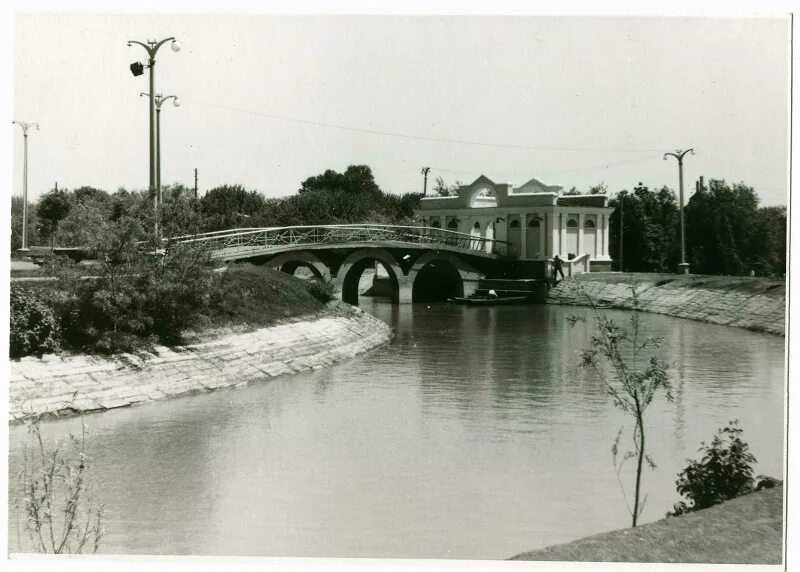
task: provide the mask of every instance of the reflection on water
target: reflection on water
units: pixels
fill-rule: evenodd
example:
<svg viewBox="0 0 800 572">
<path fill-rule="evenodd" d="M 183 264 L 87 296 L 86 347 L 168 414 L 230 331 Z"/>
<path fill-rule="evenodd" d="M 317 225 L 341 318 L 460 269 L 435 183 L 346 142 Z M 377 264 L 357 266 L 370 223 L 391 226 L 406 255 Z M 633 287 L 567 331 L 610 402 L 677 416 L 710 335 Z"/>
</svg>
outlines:
<svg viewBox="0 0 800 572">
<path fill-rule="evenodd" d="M 362 299 L 362 307 L 394 326 L 397 335 L 391 344 L 332 368 L 233 390 L 151 404 L 89 417 L 89 452 L 94 460 L 97 498 L 107 504 L 107 536 L 101 548 L 106 552 L 353 557 L 505 558 L 519 552 L 628 525 L 629 519 L 611 462 L 610 445 L 627 419 L 611 406 L 599 382 L 578 366 L 578 352 L 588 344 L 593 328 L 588 309 L 545 306 L 474 308 L 436 304 L 398 307 Z M 783 443 L 783 338 L 655 315 L 644 315 L 649 334 L 664 336 L 663 355 L 670 364 L 675 402 L 654 401 L 647 420 L 648 443 L 659 468 L 645 474 L 646 507 L 642 521 L 659 520 L 676 500 L 675 477 L 700 445 L 731 418 L 738 418 L 759 464 L 757 473 L 781 476 Z M 10 468 L 15 472 L 25 429 L 12 426 Z M 54 438 L 78 427 L 75 419 L 46 424 L 46 436 Z M 13 513 L 10 517 L 10 549 L 17 550 Z M 571 328 L 566 320 L 570 314 L 588 318 Z"/>
</svg>

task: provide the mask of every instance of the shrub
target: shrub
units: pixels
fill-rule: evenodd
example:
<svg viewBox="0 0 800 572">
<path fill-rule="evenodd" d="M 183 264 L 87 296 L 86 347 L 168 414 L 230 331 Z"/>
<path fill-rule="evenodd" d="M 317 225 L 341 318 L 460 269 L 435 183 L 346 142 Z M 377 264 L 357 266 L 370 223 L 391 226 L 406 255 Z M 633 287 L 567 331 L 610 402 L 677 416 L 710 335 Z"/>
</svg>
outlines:
<svg viewBox="0 0 800 572">
<path fill-rule="evenodd" d="M 336 288 L 332 281 L 324 281 L 313 279 L 305 281 L 306 286 L 310 294 L 319 301 L 325 304 L 335 298 Z"/>
<path fill-rule="evenodd" d="M 12 285 L 10 296 L 10 356 L 15 358 L 33 354 L 39 356 L 45 353 L 57 350 L 59 346 L 59 324 L 55 314 L 52 309 L 43 298 L 34 292 L 26 290 L 22 287 Z"/>
<path fill-rule="evenodd" d="M 732 420 L 728 426 L 718 430 L 710 445 L 701 444 L 702 459 L 698 461 L 690 460 L 689 465 L 680 473 L 677 482 L 677 491 L 689 500 L 690 504 L 681 501 L 675 505 L 672 514 L 676 515 L 709 507 L 752 491 L 754 482 L 752 465 L 757 461 L 749 451 L 749 445 L 741 440 L 742 430 L 738 425 L 738 421 Z"/>
<path fill-rule="evenodd" d="M 22 547 L 23 537 L 18 537 L 19 550 L 58 554 L 79 554 L 83 552 L 96 552 L 104 534 L 102 524 L 105 506 L 96 504 L 89 477 L 91 461 L 85 453 L 85 437 L 86 429 L 82 419 L 81 435 L 69 434 L 67 439 L 52 443 L 46 442 L 40 429 L 43 414 L 35 414 L 26 419 L 28 434 L 23 450 L 23 467 L 18 476 L 18 486 L 14 499 L 17 517 L 24 516 L 23 526 L 29 541 L 29 546 Z"/>
</svg>

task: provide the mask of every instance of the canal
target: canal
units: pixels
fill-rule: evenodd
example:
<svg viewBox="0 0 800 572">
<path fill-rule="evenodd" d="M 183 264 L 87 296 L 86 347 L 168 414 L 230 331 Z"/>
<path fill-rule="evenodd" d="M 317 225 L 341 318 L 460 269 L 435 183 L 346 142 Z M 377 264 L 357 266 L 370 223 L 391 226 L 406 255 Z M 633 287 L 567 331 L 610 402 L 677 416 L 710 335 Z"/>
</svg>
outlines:
<svg viewBox="0 0 800 572">
<path fill-rule="evenodd" d="M 95 499 L 106 504 L 105 535 L 101 553 L 503 559 L 520 552 L 627 526 L 630 520 L 609 451 L 621 426 L 630 435 L 630 420 L 612 406 L 599 381 L 578 366 L 580 350 L 588 345 L 593 323 L 589 309 L 546 305 L 475 308 L 442 304 L 397 306 L 362 298 L 362 308 L 393 325 L 397 337 L 388 345 L 335 367 L 236 389 L 160 402 L 88 416 L 87 452 L 92 460 Z M 784 338 L 645 313 L 646 333 L 666 338 L 660 352 L 670 365 L 675 401 L 655 400 L 646 419 L 648 446 L 658 468 L 643 475 L 647 502 L 641 522 L 659 520 L 677 499 L 675 477 L 704 441 L 731 419 L 738 419 L 758 463 L 756 474 L 783 475 Z M 10 426 L 9 550 L 18 551 L 14 482 L 26 434 L 24 426 Z M 45 423 L 44 435 L 49 440 L 81 429 L 76 418 Z M 631 492 L 632 463 L 622 472 L 622 485 Z M 571 326 L 567 318 L 573 314 L 587 318 Z M 611 315 L 623 322 L 627 314 L 613 311 Z"/>
</svg>

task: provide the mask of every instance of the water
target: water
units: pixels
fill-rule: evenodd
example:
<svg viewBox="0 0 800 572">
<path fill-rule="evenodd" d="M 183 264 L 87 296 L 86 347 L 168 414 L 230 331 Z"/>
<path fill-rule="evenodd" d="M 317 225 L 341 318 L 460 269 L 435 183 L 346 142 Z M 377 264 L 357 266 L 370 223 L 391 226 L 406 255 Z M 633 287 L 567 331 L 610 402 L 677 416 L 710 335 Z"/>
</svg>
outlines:
<svg viewBox="0 0 800 572">
<path fill-rule="evenodd" d="M 391 344 L 332 368 L 226 391 L 160 402 L 88 417 L 87 451 L 93 460 L 95 497 L 107 505 L 102 553 L 494 559 L 628 525 L 630 520 L 612 462 L 610 447 L 622 426 L 629 436 L 630 420 L 612 406 L 596 378 L 578 366 L 578 350 L 587 346 L 593 323 L 588 309 L 552 306 L 473 308 L 440 304 L 398 307 L 362 299 L 363 307 L 394 326 L 397 335 Z M 666 337 L 662 352 L 670 363 L 675 403 L 657 399 L 647 413 L 648 448 L 658 467 L 644 474 L 644 491 L 648 496 L 642 522 L 658 520 L 678 499 L 673 482 L 689 457 L 729 419 L 738 418 L 758 462 L 757 474 L 783 475 L 784 338 L 656 315 L 644 315 L 648 333 Z M 17 472 L 25 428 L 10 427 L 10 470 Z M 81 428 L 74 418 L 45 424 L 45 438 L 52 439 Z M 17 550 L 16 520 L 10 500 L 10 550 Z M 630 490 L 633 463 L 622 472 L 624 486 Z M 588 317 L 571 328 L 566 319 L 570 314 Z"/>
</svg>

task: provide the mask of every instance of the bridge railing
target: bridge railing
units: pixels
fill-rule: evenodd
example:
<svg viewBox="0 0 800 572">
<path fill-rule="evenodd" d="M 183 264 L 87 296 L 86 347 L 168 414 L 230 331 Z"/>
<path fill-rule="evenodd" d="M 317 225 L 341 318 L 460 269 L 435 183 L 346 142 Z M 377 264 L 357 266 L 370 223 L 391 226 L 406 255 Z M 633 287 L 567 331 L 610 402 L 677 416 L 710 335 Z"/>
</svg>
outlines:
<svg viewBox="0 0 800 572">
<path fill-rule="evenodd" d="M 466 250 L 489 253 L 504 256 L 510 254 L 510 244 L 506 242 L 434 227 L 399 226 L 371 224 L 357 225 L 328 225 L 233 229 L 186 236 L 173 237 L 166 239 L 166 243 L 177 243 L 192 244 L 205 247 L 215 251 L 234 249 L 241 251 L 258 251 L 275 247 L 276 250 L 283 246 L 360 243 L 395 242 L 418 244 L 439 244 Z"/>
</svg>

